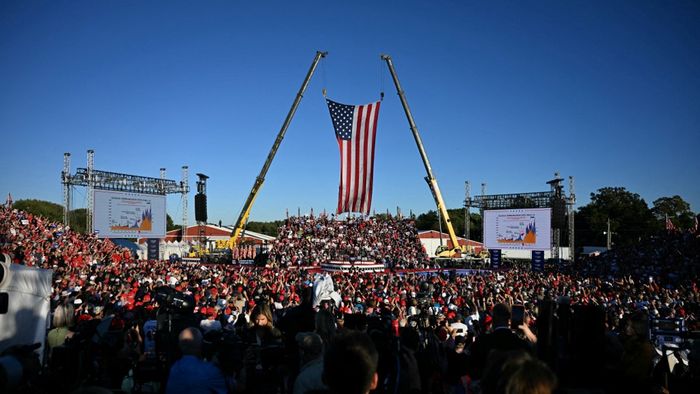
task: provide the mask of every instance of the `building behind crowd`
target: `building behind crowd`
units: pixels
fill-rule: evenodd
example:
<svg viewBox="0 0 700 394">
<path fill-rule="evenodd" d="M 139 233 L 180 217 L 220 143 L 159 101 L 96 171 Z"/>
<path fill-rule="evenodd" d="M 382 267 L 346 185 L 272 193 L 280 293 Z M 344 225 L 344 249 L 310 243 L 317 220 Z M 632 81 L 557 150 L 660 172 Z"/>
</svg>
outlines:
<svg viewBox="0 0 700 394">
<path fill-rule="evenodd" d="M 436 250 L 441 244 L 446 245 L 450 248 L 452 248 L 452 243 L 448 234 L 433 230 L 428 230 L 424 231 L 419 231 L 418 234 L 419 239 L 429 257 L 434 259 Z M 477 254 L 481 252 L 484 248 L 483 243 L 461 237 L 457 237 L 460 246 L 468 246 L 469 250 L 473 248 L 474 253 Z"/>
<path fill-rule="evenodd" d="M 223 247 L 230 238 L 232 231 L 232 227 L 228 226 L 219 226 L 212 224 L 188 226 L 183 238 L 182 229 L 178 228 L 167 232 L 165 238 L 161 239 L 159 253 L 162 259 L 167 259 L 169 255 L 176 254 L 179 256 L 187 256 L 192 245 L 199 244 L 203 239 L 207 249 L 213 249 L 219 247 Z M 239 243 L 243 245 L 253 245 L 257 253 L 268 248 L 276 238 L 260 233 L 246 230 L 242 236 Z M 139 239 L 140 250 L 139 255 L 144 259 L 146 255 L 146 239 Z"/>
</svg>

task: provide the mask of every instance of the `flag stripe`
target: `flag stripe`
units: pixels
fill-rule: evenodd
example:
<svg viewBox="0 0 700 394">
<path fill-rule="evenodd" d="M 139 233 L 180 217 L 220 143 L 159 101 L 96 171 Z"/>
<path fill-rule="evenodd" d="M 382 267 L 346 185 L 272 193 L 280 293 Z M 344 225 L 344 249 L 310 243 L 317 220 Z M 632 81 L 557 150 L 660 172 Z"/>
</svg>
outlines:
<svg viewBox="0 0 700 394">
<path fill-rule="evenodd" d="M 358 106 L 357 109 L 356 119 L 353 125 L 353 144 L 352 161 L 353 166 L 352 193 L 350 203 L 351 210 L 355 212 L 357 211 L 356 202 L 357 202 L 359 187 L 360 163 L 361 161 L 359 156 L 360 152 L 361 134 L 360 132 L 364 110 L 364 106 Z"/>
<path fill-rule="evenodd" d="M 335 129 L 341 157 L 340 162 L 340 181 L 338 198 L 337 213 L 350 212 L 361 212 L 365 214 L 369 214 L 371 207 L 373 183 L 374 152 L 379 106 L 379 102 L 364 105 L 354 106 L 337 103 L 327 100 L 331 116 Z"/>
<path fill-rule="evenodd" d="M 360 211 L 364 213 L 367 209 L 367 202 L 369 198 L 367 183 L 369 180 L 369 175 L 372 171 L 372 164 L 369 160 L 369 151 L 371 148 L 370 134 L 371 132 L 372 120 L 374 116 L 375 106 L 371 104 L 367 106 L 367 116 L 364 125 L 364 129 L 362 134 L 364 137 L 362 155 L 362 161 L 364 164 L 364 170 L 362 176 L 363 181 L 362 184 L 362 197 L 360 200 Z"/>
<path fill-rule="evenodd" d="M 365 107 L 365 115 L 361 134 L 362 136 L 362 148 L 361 152 L 362 158 L 362 167 L 361 188 L 362 192 L 357 202 L 357 207 L 359 212 L 364 212 L 364 204 L 367 196 L 366 189 L 366 181 L 368 173 L 368 165 L 369 165 L 367 157 L 367 145 L 369 137 L 368 130 L 368 122 L 370 121 L 372 112 L 372 106 L 371 104 Z"/>
<path fill-rule="evenodd" d="M 340 158 L 341 162 L 340 169 L 340 181 L 339 188 L 338 201 L 337 212 L 342 212 L 344 209 L 343 205 L 344 197 L 344 188 L 346 184 L 345 179 L 345 159 L 346 155 L 344 153 L 344 146 L 341 139 L 337 137 L 340 154 Z"/>
<path fill-rule="evenodd" d="M 368 170 L 368 175 L 366 178 L 366 200 L 363 212 L 369 212 L 371 206 L 373 186 L 374 148 L 376 137 L 376 130 L 377 124 L 376 119 L 378 114 L 380 103 L 378 102 L 373 106 L 372 117 L 368 130 L 369 135 L 368 140 L 368 149 L 367 162 L 369 167 Z"/>
<path fill-rule="evenodd" d="M 350 168 L 349 162 L 351 157 L 350 150 L 350 144 L 344 141 L 343 143 L 344 149 L 344 158 L 345 164 L 344 162 L 345 174 L 344 188 L 343 207 L 343 211 L 349 210 L 347 204 L 351 186 L 350 182 L 351 178 L 351 174 L 349 170 Z"/>
</svg>

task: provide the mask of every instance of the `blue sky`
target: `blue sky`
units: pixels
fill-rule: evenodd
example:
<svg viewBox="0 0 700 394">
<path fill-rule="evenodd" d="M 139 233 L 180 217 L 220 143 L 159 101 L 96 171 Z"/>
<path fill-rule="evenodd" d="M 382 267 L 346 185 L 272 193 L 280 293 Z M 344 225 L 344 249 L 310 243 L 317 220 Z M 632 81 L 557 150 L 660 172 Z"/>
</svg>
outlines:
<svg viewBox="0 0 700 394">
<path fill-rule="evenodd" d="M 0 131 L 3 141 L 0 192 L 18 199 L 35 198 L 62 203 L 60 177 L 64 152 L 72 152 L 72 169 L 86 166 L 86 149 L 94 149 L 96 169 L 158 177 L 160 167 L 167 167 L 169 178 L 179 180 L 181 165 L 189 165 L 193 189 L 197 171 L 208 175 L 209 220 L 234 223 L 317 50 L 327 50 L 281 146 L 252 211 L 251 220 L 271 220 L 284 217 L 285 211 L 335 209 L 339 172 L 338 149 L 321 90 L 325 87 L 333 100 L 354 105 L 373 101 L 386 92 L 379 119 L 373 209 L 423 212 L 434 208 L 421 161 L 381 53 L 391 54 L 448 208 L 462 207 L 465 180 L 470 180 L 475 194 L 486 181 L 488 193 L 513 193 L 545 190 L 555 171 L 575 177 L 579 206 L 588 203 L 590 193 L 607 186 L 622 186 L 641 195 L 649 204 L 656 198 L 678 194 L 700 212 L 700 165 L 696 155 L 700 140 L 700 3 L 693 1 L 495 1 L 359 1 L 348 3 L 321 1 L 242 2 L 238 1 L 0 1 Z M 168 197 L 168 211 L 178 223 L 183 212 L 178 196 Z M 85 189 L 75 189 L 75 207 L 85 205 Z M 193 216 L 193 193 L 190 199 L 190 221 Z"/>
</svg>

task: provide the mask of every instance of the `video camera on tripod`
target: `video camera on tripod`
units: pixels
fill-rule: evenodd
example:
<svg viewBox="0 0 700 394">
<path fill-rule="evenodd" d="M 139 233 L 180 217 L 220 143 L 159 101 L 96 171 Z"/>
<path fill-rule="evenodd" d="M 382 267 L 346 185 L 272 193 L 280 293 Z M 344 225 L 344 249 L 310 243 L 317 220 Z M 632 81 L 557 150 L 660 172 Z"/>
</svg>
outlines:
<svg viewBox="0 0 700 394">
<path fill-rule="evenodd" d="M 664 319 L 651 318 L 649 326 L 650 330 L 650 339 L 660 348 L 670 345 L 680 345 L 684 343 L 687 331 L 684 318 Z"/>
<path fill-rule="evenodd" d="M 185 313 L 192 313 L 194 310 L 194 299 L 191 295 L 187 295 L 183 293 L 166 286 L 161 286 L 155 290 L 156 294 L 156 300 L 160 306 L 169 311 Z"/>
</svg>

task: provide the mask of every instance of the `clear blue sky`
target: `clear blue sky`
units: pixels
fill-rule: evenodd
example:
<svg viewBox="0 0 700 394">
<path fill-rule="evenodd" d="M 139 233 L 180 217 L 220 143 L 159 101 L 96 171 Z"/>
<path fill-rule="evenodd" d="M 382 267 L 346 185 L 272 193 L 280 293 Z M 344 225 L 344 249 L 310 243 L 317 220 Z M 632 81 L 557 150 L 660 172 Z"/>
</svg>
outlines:
<svg viewBox="0 0 700 394">
<path fill-rule="evenodd" d="M 86 166 L 86 149 L 94 149 L 96 169 L 158 177 L 160 167 L 167 167 L 169 178 L 179 180 L 181 165 L 189 165 L 193 189 L 197 172 L 208 174 L 209 221 L 234 222 L 317 50 L 330 51 L 314 77 L 278 153 L 252 212 L 251 221 L 284 218 L 285 211 L 335 209 L 339 176 L 338 149 L 321 88 L 337 101 L 356 105 L 377 99 L 382 88 L 386 93 L 379 119 L 373 208 L 422 212 L 434 208 L 424 170 L 395 90 L 379 53 L 391 54 L 448 207 L 462 207 L 465 180 L 471 180 L 475 194 L 486 181 L 488 194 L 546 190 L 554 171 L 575 176 L 579 206 L 588 203 L 590 193 L 606 186 L 622 186 L 641 195 L 649 204 L 656 198 L 678 194 L 700 212 L 700 36 L 700 4 L 696 1 L 430 1 L 263 1 L 5 1 L 0 2 L 0 131 L 3 142 L 0 187 L 3 201 L 9 191 L 15 199 L 36 198 L 62 203 L 60 176 L 64 151 L 72 153 L 72 169 Z M 168 197 L 168 212 L 179 223 L 182 209 L 178 196 Z M 75 207 L 85 205 L 85 188 L 75 190 Z M 190 221 L 193 216 L 193 193 L 190 199 Z"/>
</svg>

